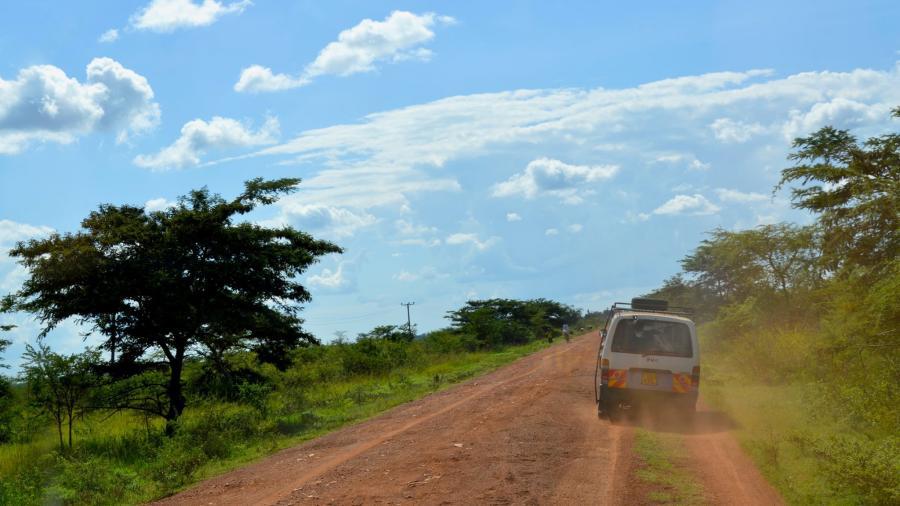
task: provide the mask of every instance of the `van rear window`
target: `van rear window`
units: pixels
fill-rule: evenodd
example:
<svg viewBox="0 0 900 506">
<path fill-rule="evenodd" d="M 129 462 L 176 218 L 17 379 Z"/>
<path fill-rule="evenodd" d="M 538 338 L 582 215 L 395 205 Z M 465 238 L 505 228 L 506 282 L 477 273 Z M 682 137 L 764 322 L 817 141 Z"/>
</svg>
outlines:
<svg viewBox="0 0 900 506">
<path fill-rule="evenodd" d="M 690 329 L 686 324 L 675 322 L 635 319 L 622 319 L 617 323 L 612 343 L 612 352 L 681 357 L 692 357 L 692 346 Z"/>
</svg>

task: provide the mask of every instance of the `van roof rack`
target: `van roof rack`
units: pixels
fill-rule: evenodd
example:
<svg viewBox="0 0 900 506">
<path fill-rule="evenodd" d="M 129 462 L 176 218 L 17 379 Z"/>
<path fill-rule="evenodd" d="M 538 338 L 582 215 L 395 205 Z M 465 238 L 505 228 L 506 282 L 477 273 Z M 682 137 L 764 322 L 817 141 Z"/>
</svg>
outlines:
<svg viewBox="0 0 900 506">
<path fill-rule="evenodd" d="M 652 313 L 668 314 L 686 316 L 690 316 L 694 314 L 693 308 L 674 306 L 669 306 L 666 300 L 639 298 L 635 298 L 630 302 L 614 302 L 611 308 L 612 312 L 621 311 L 636 311 Z"/>
</svg>

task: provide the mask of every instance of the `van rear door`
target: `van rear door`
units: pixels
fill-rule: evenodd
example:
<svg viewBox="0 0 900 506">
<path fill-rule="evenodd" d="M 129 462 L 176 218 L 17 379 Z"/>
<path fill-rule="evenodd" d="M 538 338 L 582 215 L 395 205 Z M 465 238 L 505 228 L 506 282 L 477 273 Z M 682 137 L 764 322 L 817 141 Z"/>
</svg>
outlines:
<svg viewBox="0 0 900 506">
<path fill-rule="evenodd" d="M 685 393 L 691 387 L 690 379 L 695 362 L 696 344 L 692 328 L 686 322 L 654 317 L 626 317 L 619 320 L 613 332 L 610 348 L 610 387 Z"/>
</svg>

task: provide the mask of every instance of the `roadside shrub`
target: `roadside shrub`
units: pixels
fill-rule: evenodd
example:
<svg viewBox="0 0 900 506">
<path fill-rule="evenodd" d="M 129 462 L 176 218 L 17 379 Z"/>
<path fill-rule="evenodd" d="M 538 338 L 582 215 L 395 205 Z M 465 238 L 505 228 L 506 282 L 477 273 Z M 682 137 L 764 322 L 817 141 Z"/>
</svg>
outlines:
<svg viewBox="0 0 900 506">
<path fill-rule="evenodd" d="M 263 383 L 255 383 L 245 382 L 237 385 L 237 402 L 251 406 L 258 410 L 263 415 L 267 414 L 268 410 L 268 397 L 273 389 L 271 385 Z"/>
<path fill-rule="evenodd" d="M 121 504 L 128 495 L 137 491 L 139 487 L 139 479 L 134 471 L 115 467 L 108 461 L 96 458 L 89 458 L 85 460 L 71 459 L 58 457 L 56 479 L 50 491 L 56 497 L 66 503 L 99 505 L 114 504 Z"/>
<path fill-rule="evenodd" d="M 191 379 L 188 385 L 190 392 L 199 397 L 210 397 L 223 400 L 234 401 L 242 397 L 242 388 L 250 385 L 268 386 L 268 379 L 258 371 L 248 367 L 242 367 L 232 370 L 228 369 L 223 371 L 217 370 L 206 365 L 197 376 Z"/>
<path fill-rule="evenodd" d="M 436 354 L 447 354 L 476 351 L 478 344 L 473 335 L 446 329 L 429 333 L 422 341 L 422 345 L 427 353 Z"/>
<path fill-rule="evenodd" d="M 221 458 L 226 457 L 232 452 L 232 446 L 264 433 L 263 416 L 258 410 L 250 406 L 232 404 L 204 406 L 185 416 L 185 420 L 181 424 L 175 440 L 182 443 L 185 447 L 199 448 L 208 458 Z"/>
<path fill-rule="evenodd" d="M 195 445 L 184 445 L 178 440 L 169 442 L 160 449 L 155 459 L 148 468 L 148 475 L 156 482 L 161 494 L 170 493 L 183 485 L 192 481 L 194 474 L 208 459 L 203 450 Z"/>
<path fill-rule="evenodd" d="M 834 481 L 850 485 L 855 488 L 874 504 L 900 504 L 900 458 L 900 438 L 893 436 L 872 440 L 844 435 L 839 435 L 827 438 L 815 439 L 799 436 L 794 439 L 803 449 L 819 458 L 825 470 Z"/>
<path fill-rule="evenodd" d="M 16 472 L 7 476 L 0 477 L 0 504 L 7 505 L 17 505 L 24 506 L 45 504 L 45 498 L 44 488 L 48 472 L 54 467 L 54 459 L 49 454 L 30 462 Z"/>
<path fill-rule="evenodd" d="M 407 344 L 403 342 L 398 342 L 380 339 L 362 338 L 355 343 L 351 344 L 338 345 L 336 349 L 340 351 L 340 358 L 346 375 L 367 375 L 382 374 L 407 363 Z"/>
<path fill-rule="evenodd" d="M 79 446 L 80 453 L 104 458 L 122 463 L 126 462 L 141 463 L 152 457 L 166 438 L 161 431 L 155 430 L 148 433 L 141 430 L 133 430 L 121 435 L 102 437 L 87 438 L 83 439 Z"/>
</svg>

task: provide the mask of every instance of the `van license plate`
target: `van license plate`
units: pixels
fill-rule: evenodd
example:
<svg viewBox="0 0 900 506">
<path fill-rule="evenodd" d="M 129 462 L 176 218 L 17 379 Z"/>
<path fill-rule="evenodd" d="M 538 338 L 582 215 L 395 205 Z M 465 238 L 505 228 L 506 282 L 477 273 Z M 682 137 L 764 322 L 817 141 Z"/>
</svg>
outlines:
<svg viewBox="0 0 900 506">
<path fill-rule="evenodd" d="M 657 386 L 657 376 L 655 372 L 642 372 L 641 379 L 641 385 Z"/>
</svg>

